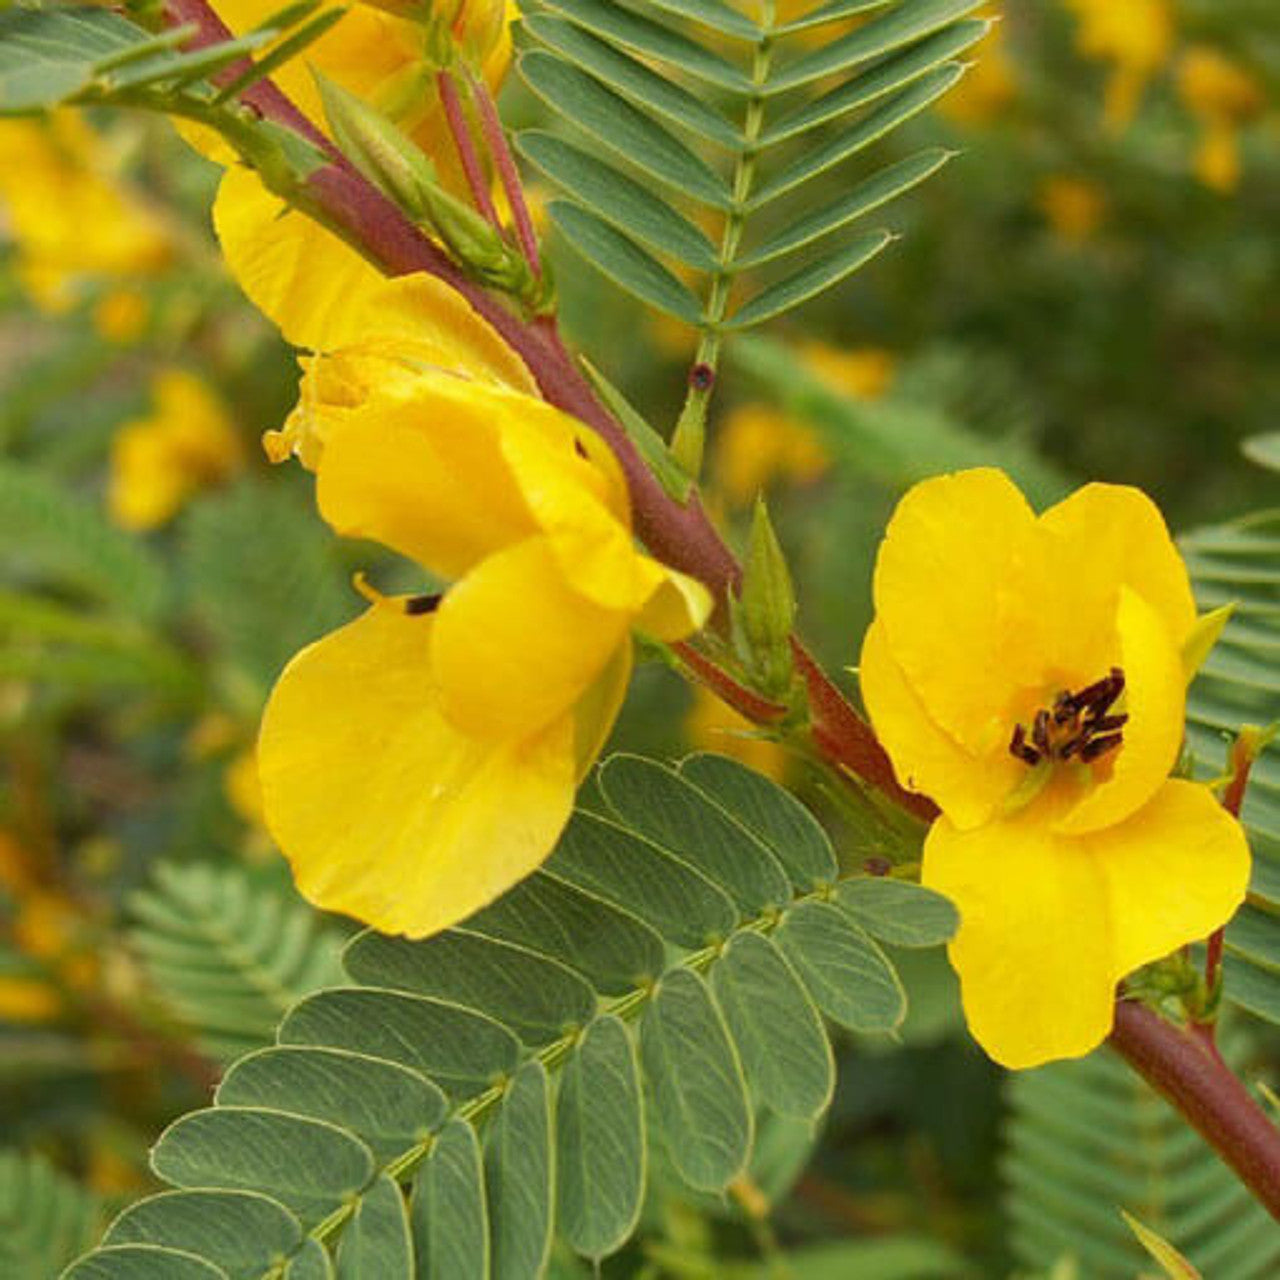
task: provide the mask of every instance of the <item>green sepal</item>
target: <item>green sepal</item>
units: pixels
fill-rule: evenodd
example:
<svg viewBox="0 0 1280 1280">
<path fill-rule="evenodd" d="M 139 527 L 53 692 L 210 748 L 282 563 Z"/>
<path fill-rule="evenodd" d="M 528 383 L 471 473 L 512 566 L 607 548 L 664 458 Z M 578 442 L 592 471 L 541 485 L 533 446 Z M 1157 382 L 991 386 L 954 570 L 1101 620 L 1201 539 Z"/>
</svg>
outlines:
<svg viewBox="0 0 1280 1280">
<path fill-rule="evenodd" d="M 617 420 L 649 469 L 662 486 L 668 496 L 682 503 L 687 502 L 693 482 L 691 477 L 673 457 L 661 435 L 646 421 L 612 382 L 585 357 L 580 357 L 581 366 L 604 405 Z"/>
</svg>

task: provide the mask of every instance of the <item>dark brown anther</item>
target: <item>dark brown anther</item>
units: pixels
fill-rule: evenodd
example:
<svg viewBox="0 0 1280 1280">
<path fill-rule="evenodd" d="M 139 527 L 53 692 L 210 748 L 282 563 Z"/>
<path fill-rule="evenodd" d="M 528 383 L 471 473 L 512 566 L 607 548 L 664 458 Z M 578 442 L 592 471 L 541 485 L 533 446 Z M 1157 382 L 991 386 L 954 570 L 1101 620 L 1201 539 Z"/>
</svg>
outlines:
<svg viewBox="0 0 1280 1280">
<path fill-rule="evenodd" d="M 690 371 L 689 378 L 690 386 L 695 390 L 701 392 L 707 392 L 713 387 L 715 380 L 715 370 L 708 364 L 701 362 L 694 365 Z"/>
<path fill-rule="evenodd" d="M 1034 766 L 1040 762 L 1041 756 L 1037 750 L 1026 742 L 1026 734 L 1025 727 L 1019 723 L 1014 729 L 1009 749 L 1014 756 L 1029 765 Z"/>
<path fill-rule="evenodd" d="M 1049 734 L 1050 718 L 1049 712 L 1043 709 L 1037 712 L 1033 723 L 1032 736 L 1032 741 L 1036 749 L 1042 754 L 1048 755 L 1051 749 Z"/>
<path fill-rule="evenodd" d="M 1105 734 L 1122 728 L 1127 722 L 1129 718 L 1127 714 L 1122 714 L 1103 716 L 1087 721 L 1085 727 L 1091 734 Z"/>
<path fill-rule="evenodd" d="M 1091 739 L 1084 744 L 1080 751 L 1081 760 L 1087 763 L 1095 761 L 1104 755 L 1120 746 L 1123 739 L 1121 734 L 1117 733 Z"/>
<path fill-rule="evenodd" d="M 1087 739 L 1085 736 L 1081 735 L 1072 738 L 1065 743 L 1060 747 L 1058 752 L 1059 758 L 1066 760 L 1085 746 Z"/>
<path fill-rule="evenodd" d="M 404 602 L 405 613 L 411 616 L 428 615 L 434 613 L 438 608 L 443 598 L 441 594 L 425 594 L 409 597 Z"/>
<path fill-rule="evenodd" d="M 575 452 L 577 456 L 585 460 L 589 460 L 589 455 L 585 447 L 579 439 L 575 438 L 574 443 Z"/>
<path fill-rule="evenodd" d="M 1053 718 L 1055 723 L 1059 725 L 1066 724 L 1078 714 L 1071 695 L 1068 691 L 1062 691 L 1056 697 L 1053 706 Z"/>
</svg>

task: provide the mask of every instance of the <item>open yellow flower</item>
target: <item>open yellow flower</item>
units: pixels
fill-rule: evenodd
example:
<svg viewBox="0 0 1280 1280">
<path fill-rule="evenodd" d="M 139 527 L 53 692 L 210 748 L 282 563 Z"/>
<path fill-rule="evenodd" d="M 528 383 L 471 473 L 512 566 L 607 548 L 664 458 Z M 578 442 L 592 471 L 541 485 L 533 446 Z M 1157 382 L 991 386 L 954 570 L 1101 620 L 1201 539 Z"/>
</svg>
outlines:
<svg viewBox="0 0 1280 1280">
<path fill-rule="evenodd" d="M 970 1028 L 993 1059 L 1015 1068 L 1085 1054 L 1110 1030 L 1116 982 L 1128 973 L 1221 926 L 1244 898 L 1250 858 L 1242 829 L 1205 787 L 1171 777 L 1183 736 L 1186 674 L 1182 655 L 1203 648 L 1186 570 L 1155 506 L 1135 489 L 1093 483 L 1037 517 L 1003 472 L 979 469 L 922 482 L 901 500 L 878 556 L 874 587 L 876 614 L 861 651 L 861 684 L 869 715 L 904 787 L 929 795 L 942 811 L 925 840 L 922 880 L 957 903 L 963 922 L 951 949 Z"/>
<path fill-rule="evenodd" d="M 125 424 L 117 431 L 111 450 L 108 504 L 112 518 L 125 529 L 146 530 L 158 527 L 172 518 L 191 495 L 202 487 L 222 482 L 244 467 L 244 450 L 239 436 L 223 404 L 199 378 L 179 368 L 162 371 L 152 383 L 153 412 Z"/>
<path fill-rule="evenodd" d="M 706 590 L 635 549 L 625 484 L 613 456 L 598 438 L 554 407 L 507 389 L 428 368 L 407 397 L 376 398 L 332 424 L 316 467 L 320 512 L 339 534 L 376 540 L 455 583 L 442 597 L 377 598 L 360 618 L 296 655 L 274 689 L 264 717 L 258 755 L 266 823 L 292 864 L 300 891 L 319 906 L 349 914 L 387 932 L 423 937 L 460 921 L 529 873 L 549 854 L 572 809 L 576 786 L 603 744 L 628 685 L 632 626 L 663 639 L 681 638 L 700 626 L 711 606 Z"/>
</svg>

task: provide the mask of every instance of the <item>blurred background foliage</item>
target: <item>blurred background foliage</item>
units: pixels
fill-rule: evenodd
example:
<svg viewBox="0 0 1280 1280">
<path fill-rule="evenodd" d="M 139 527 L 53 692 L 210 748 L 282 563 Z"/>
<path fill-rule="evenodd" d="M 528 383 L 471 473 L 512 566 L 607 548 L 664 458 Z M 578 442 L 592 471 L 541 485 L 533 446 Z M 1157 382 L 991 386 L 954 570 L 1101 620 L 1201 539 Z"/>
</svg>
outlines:
<svg viewBox="0 0 1280 1280">
<path fill-rule="evenodd" d="M 332 539 L 315 514 L 301 470 L 269 467 L 257 442 L 293 405 L 296 361 L 225 276 L 207 221 L 216 174 L 157 119 L 70 115 L 0 124 L 0 1127 L 0 1274 L 45 1278 L 93 1239 L 112 1208 L 151 1187 L 146 1146 L 169 1118 L 204 1101 L 223 1061 L 267 1039 L 285 1006 L 333 977 L 345 926 L 301 905 L 259 822 L 252 745 L 262 701 L 289 655 L 361 607 L 349 577 L 365 566 L 385 588 L 408 570 Z M 869 612 L 873 549 L 896 497 L 919 476 L 985 461 L 1006 467 L 1039 505 L 1086 477 L 1140 484 L 1159 500 L 1177 530 L 1241 515 L 1273 502 L 1277 476 L 1250 461 L 1241 445 L 1272 430 L 1280 394 L 1280 16 L 1272 0 L 1008 0 L 966 79 L 940 110 L 894 134 L 895 156 L 940 139 L 961 157 L 893 210 L 901 243 L 779 331 L 731 344 L 713 423 L 707 501 L 741 535 L 757 490 L 767 492 L 799 585 L 803 628 L 833 667 L 852 665 Z M 603 1269 L 608 1276 L 747 1277 L 1135 1276 L 1144 1257 L 1113 1208 L 1118 1203 L 1182 1244 L 1212 1278 L 1274 1275 L 1280 1237 L 1158 1103 L 1105 1059 L 1021 1078 L 1012 1089 L 965 1038 L 941 956 L 901 954 L 914 1008 L 899 1043 L 840 1040 L 840 1089 L 820 1134 L 779 1127 L 763 1136 L 753 1175 L 725 1205 L 658 1188 L 637 1241 Z M 675 419 L 692 355 L 689 336 L 662 319 L 637 324 L 635 307 L 552 238 L 569 334 L 658 423 Z M 696 745 L 737 755 L 823 805 L 799 765 L 656 664 L 641 671 L 614 744 L 671 756 Z M 1242 1027 L 1235 1053 L 1265 1076 L 1272 1060 L 1264 1028 Z M 514 122 L 539 123 L 537 102 L 513 82 L 506 104 Z"/>
</svg>

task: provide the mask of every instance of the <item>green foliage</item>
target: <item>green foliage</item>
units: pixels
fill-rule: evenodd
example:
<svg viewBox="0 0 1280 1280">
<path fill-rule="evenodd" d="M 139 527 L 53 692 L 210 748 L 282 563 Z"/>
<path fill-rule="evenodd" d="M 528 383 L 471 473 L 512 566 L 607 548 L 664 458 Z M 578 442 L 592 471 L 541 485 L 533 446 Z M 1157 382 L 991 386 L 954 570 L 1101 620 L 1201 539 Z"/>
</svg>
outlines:
<svg viewBox="0 0 1280 1280">
<path fill-rule="evenodd" d="M 1072 488 L 1068 477 L 1041 456 L 1025 437 L 1024 424 L 1016 418 L 1005 426 L 998 417 L 1000 407 L 1009 419 L 1009 406 L 960 404 L 952 411 L 945 402 L 957 391 L 965 391 L 964 374 L 971 384 L 982 377 L 981 371 L 952 369 L 950 361 L 937 361 L 904 387 L 876 400 L 854 399 L 826 383 L 818 373 L 806 368 L 793 350 L 773 340 L 753 336 L 736 340 L 731 349 L 735 365 L 784 409 L 817 428 L 838 465 L 896 491 L 929 476 L 981 465 L 994 465 L 1004 469 L 1038 509 L 1060 500 Z M 969 422 L 982 422 L 984 431 L 976 430 Z"/>
<path fill-rule="evenodd" d="M 0 1273 L 8 1280 L 47 1280 L 91 1244 L 99 1229 L 100 1209 L 96 1199 L 41 1158 L 0 1149 Z"/>
<path fill-rule="evenodd" d="M 522 152 L 569 198 L 551 203 L 550 216 L 577 251 L 628 293 L 702 331 L 742 330 L 784 314 L 836 285 L 878 255 L 894 238 L 885 231 L 843 235 L 849 227 L 931 176 L 950 156 L 938 147 L 862 175 L 828 203 L 801 205 L 813 181 L 850 161 L 933 103 L 957 81 L 964 70 L 954 59 L 984 35 L 989 23 L 966 17 L 979 5 L 971 0 L 875 0 L 823 5 L 793 22 L 779 22 L 771 0 L 762 0 L 751 17 L 715 0 L 684 0 L 652 5 L 653 16 L 612 0 L 538 0 L 527 5 L 523 27 L 532 45 L 518 62 L 521 76 L 553 113 L 587 136 L 589 147 L 549 132 L 528 129 L 518 140 Z M 731 286 L 749 270 L 754 283 L 731 309 Z M 869 21 L 848 32 L 834 24 L 864 13 Z M 714 222 L 723 228 L 714 238 L 705 228 Z"/>
<path fill-rule="evenodd" d="M 244 157 L 257 166 L 272 189 L 287 190 L 292 182 L 324 162 L 323 154 L 299 134 L 233 109 L 236 97 L 315 41 L 341 17 L 341 10 L 318 12 L 322 0 L 304 0 L 288 5 L 242 37 L 193 49 L 181 49 L 193 32 L 184 26 L 153 33 L 117 13 L 90 6 L 58 6 L 46 9 L 11 8 L 0 14 L 0 116 L 39 114 L 66 105 L 106 105 L 147 109 L 197 119 L 223 132 Z M 249 64 L 227 84 L 215 88 L 210 78 L 247 59 Z"/>
<path fill-rule="evenodd" d="M 97 1251 L 71 1269 L 68 1280 L 104 1274 L 115 1247 L 179 1248 L 237 1280 L 279 1275 L 286 1258 L 302 1263 L 305 1236 L 337 1246 L 337 1275 L 533 1278 L 545 1274 L 553 1230 L 586 1259 L 616 1252 L 635 1228 L 645 1192 L 650 1139 L 690 1188 L 719 1192 L 747 1167 L 758 1115 L 786 1115 L 810 1122 L 826 1109 L 833 1085 L 831 1050 L 818 1010 L 856 1029 L 891 1031 L 906 1013 L 899 982 L 874 937 L 934 946 L 954 932 L 956 914 L 938 895 L 906 883 L 872 889 L 838 880 L 835 856 L 820 825 L 790 794 L 730 760 L 697 754 L 674 769 L 628 755 L 602 765 L 600 781 L 609 816 L 579 812 L 548 865 L 462 925 L 421 943 L 364 932 L 347 945 L 343 962 L 353 984 L 315 992 L 292 1006 L 279 1026 L 276 1043 L 234 1063 L 210 1108 L 183 1116 L 163 1134 L 152 1155 L 155 1172 L 178 1188 L 128 1209 Z M 257 958 L 270 931 L 260 920 L 237 923 L 250 899 L 227 908 L 230 881 L 217 893 L 199 868 L 163 873 L 167 902 L 150 897 L 147 918 L 180 935 L 185 907 L 217 918 L 227 993 L 250 971 L 228 942 L 238 940 Z M 198 1011 L 205 997 L 198 983 L 184 992 Z M 243 1230 L 249 1215 L 262 1216 L 271 1229 Z"/>
<path fill-rule="evenodd" d="M 183 526 L 183 576 L 190 610 L 214 643 L 232 678 L 248 682 L 256 700 L 262 698 L 289 658 L 302 646 L 348 619 L 356 599 L 335 559 L 333 543 L 315 516 L 287 491 L 248 481 L 195 507 Z"/>
<path fill-rule="evenodd" d="M 1189 702 L 1188 741 L 1199 771 L 1207 777 L 1222 774 L 1229 738 L 1243 724 L 1267 725 L 1280 719 L 1280 681 L 1275 658 L 1280 649 L 1280 513 L 1265 512 L 1235 523 L 1197 531 L 1181 540 L 1201 607 L 1207 609 L 1234 602 L 1235 612 L 1192 687 Z M 1232 921 L 1226 936 L 1225 993 L 1229 1000 L 1269 1022 L 1280 1023 L 1280 810 L 1280 758 L 1270 745 L 1253 767 L 1242 816 L 1249 830 L 1254 865 L 1249 900 Z"/>
<path fill-rule="evenodd" d="M 165 586 L 163 568 L 143 544 L 111 525 L 77 495 L 35 469 L 7 461 L 0 465 L 0 544 L 3 548 L 1 564 L 7 580 L 55 587 L 76 594 L 127 619 L 142 623 L 156 619 L 164 604 Z"/>
<path fill-rule="evenodd" d="M 1166 1239 L 1212 1280 L 1262 1280 L 1280 1267 L 1280 1229 L 1196 1133 L 1118 1058 L 1103 1049 L 1086 1058 L 1013 1075 L 1008 1088 L 1013 1115 L 1006 1131 L 1008 1150 L 1004 1165 L 1011 1247 L 1019 1263 L 1043 1273 L 1064 1256 L 1074 1257 L 1081 1275 L 1093 1280 L 1126 1280 L 1151 1269 L 1148 1255 L 1119 1212 L 1124 1209 Z M 1228 1056 L 1239 1058 L 1239 1047 L 1227 1044 Z"/>
<path fill-rule="evenodd" d="M 130 942 L 144 961 L 150 979 L 166 1004 L 195 1032 L 204 1050 L 219 1059 L 228 1060 L 270 1042 L 285 1011 L 306 993 L 339 980 L 339 936 L 293 895 L 264 885 L 245 870 L 232 866 L 161 864 L 154 873 L 152 886 L 131 896 L 130 911 L 136 922 Z"/>
</svg>

